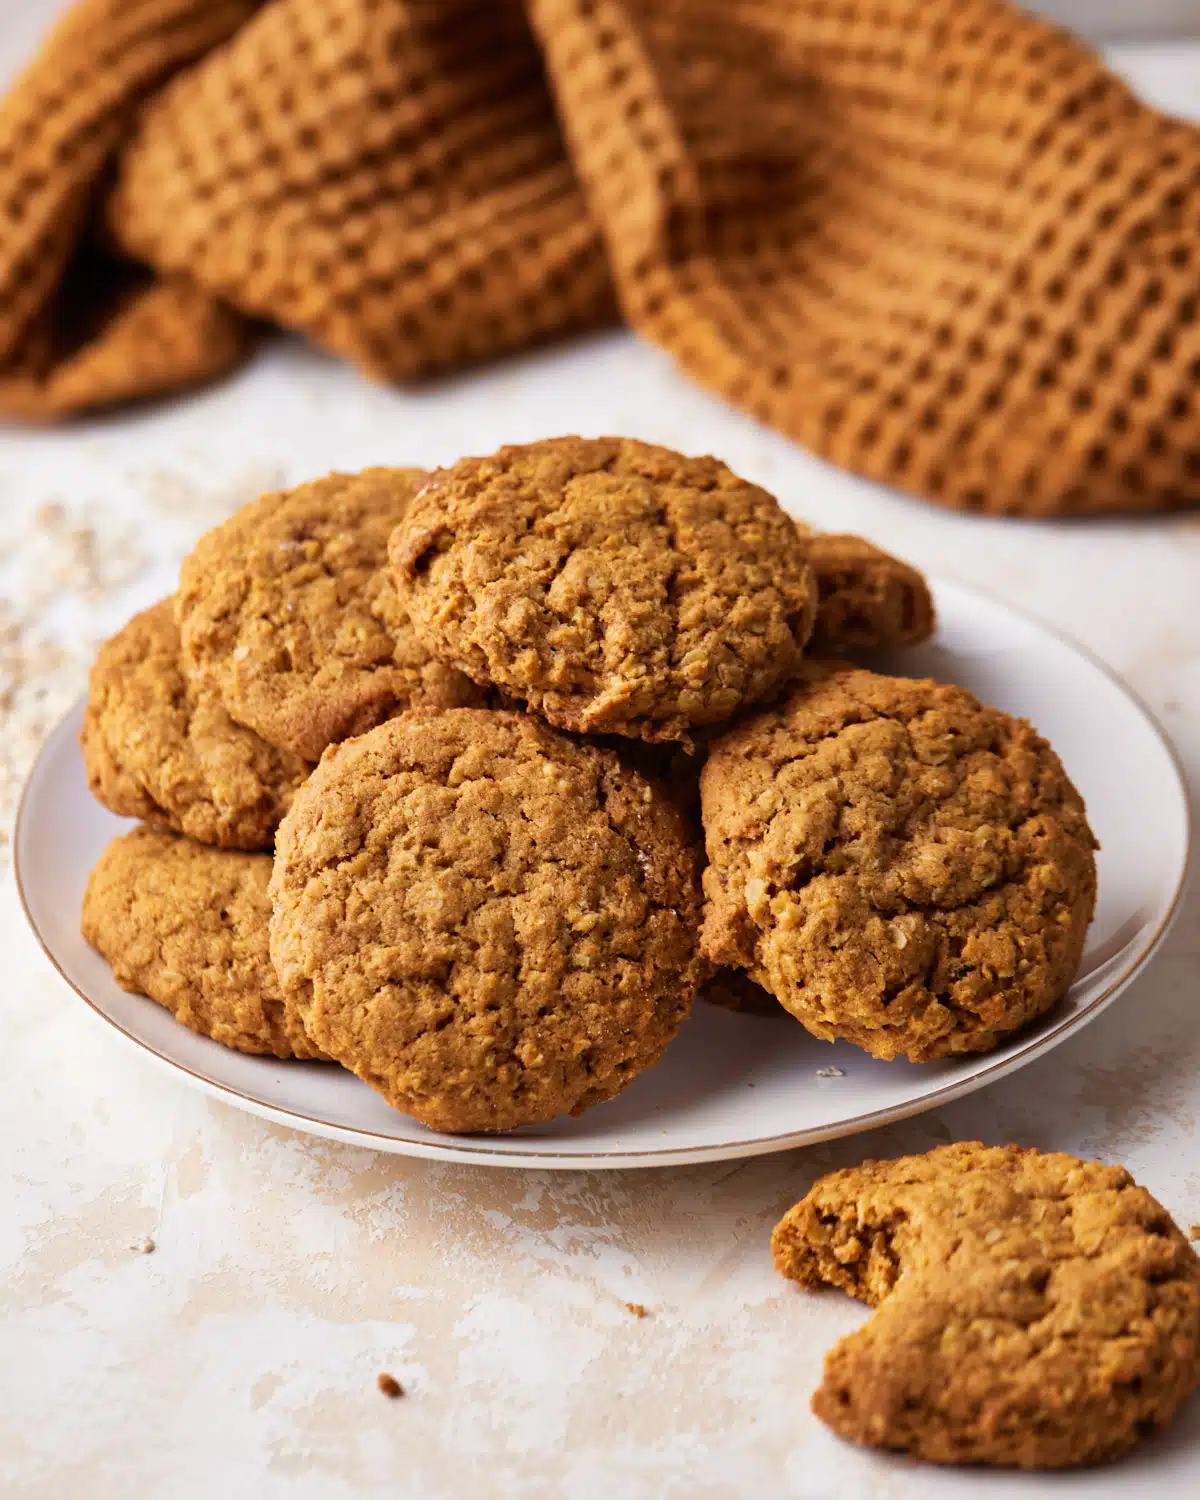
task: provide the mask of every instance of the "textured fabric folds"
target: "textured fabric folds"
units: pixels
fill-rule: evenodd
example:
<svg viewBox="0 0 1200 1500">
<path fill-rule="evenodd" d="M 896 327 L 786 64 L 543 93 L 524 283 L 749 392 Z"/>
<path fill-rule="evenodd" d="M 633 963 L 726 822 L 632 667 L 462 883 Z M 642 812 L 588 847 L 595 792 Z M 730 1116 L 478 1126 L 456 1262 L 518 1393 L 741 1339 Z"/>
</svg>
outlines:
<svg viewBox="0 0 1200 1500">
<path fill-rule="evenodd" d="M 623 317 L 698 381 L 838 465 L 947 506 L 996 514 L 1045 515 L 1180 507 L 1200 498 L 1200 130 L 1143 106 L 1079 41 L 996 0 L 428 0 L 81 0 L 0 106 L 0 412 L 43 420 L 193 385 L 236 366 L 263 321 L 301 332 L 377 379 L 404 383 Z"/>
</svg>

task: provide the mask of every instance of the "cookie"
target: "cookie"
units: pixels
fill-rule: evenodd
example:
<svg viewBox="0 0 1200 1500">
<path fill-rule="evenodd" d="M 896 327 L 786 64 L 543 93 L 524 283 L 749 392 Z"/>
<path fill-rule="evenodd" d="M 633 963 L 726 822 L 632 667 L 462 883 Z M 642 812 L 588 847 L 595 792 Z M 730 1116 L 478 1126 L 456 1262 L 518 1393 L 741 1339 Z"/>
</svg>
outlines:
<svg viewBox="0 0 1200 1500">
<path fill-rule="evenodd" d="M 1062 998 L 1078 967 L 1096 897 L 1095 844 L 1081 799 L 1049 744 L 1027 723 L 984 705 L 961 687 L 879 675 L 835 663 L 811 663 L 787 698 L 713 741 L 701 779 L 702 811 L 708 856 L 702 949 L 711 961 L 744 967 L 819 1039 L 849 1039 L 878 1058 L 924 1060 L 989 1049 Z"/>
<path fill-rule="evenodd" d="M 504 448 L 490 458 L 468 458 L 437 474 L 414 501 L 388 550 L 397 587 L 426 646 L 481 684 L 495 685 L 559 727 L 580 733 L 687 741 L 691 727 L 720 721 L 775 691 L 795 670 L 812 627 L 817 596 L 801 537 L 775 499 L 711 458 L 692 458 L 630 439 L 569 437 Z"/>
<path fill-rule="evenodd" d="M 182 567 L 176 607 L 186 672 L 217 691 L 232 717 L 292 754 L 315 762 L 329 743 L 363 732 L 413 703 L 450 706 L 479 701 L 479 692 L 467 678 L 433 658 L 418 640 L 382 569 L 388 537 L 424 478 L 420 470 L 375 468 L 353 475 L 338 474 L 259 498 L 202 538 Z"/>
<path fill-rule="evenodd" d="M 844 1439 L 937 1462 L 1059 1468 L 1110 1460 L 1168 1424 L 1200 1379 L 1200 1261 L 1166 1211 L 1121 1168 L 1013 1146 L 989 1148 L 972 1141 L 893 1161 L 873 1161 L 823 1177 L 777 1226 L 771 1243 L 779 1272 L 806 1287 L 836 1286 L 878 1310 L 864 1326 L 833 1347 L 812 1404 L 816 1415 Z"/>
<path fill-rule="evenodd" d="M 271 909 L 268 890 L 272 866 L 270 855 L 214 849 L 161 831 L 139 828 L 112 841 L 89 876 L 83 904 L 81 928 L 84 937 L 111 965 L 116 982 L 127 991 L 148 995 L 188 1028 L 236 1050 L 279 1057 L 316 1058 L 323 1055 L 310 1041 L 294 1008 L 283 997 L 269 958 L 268 929 Z"/>
<path fill-rule="evenodd" d="M 101 647 L 91 671 L 81 742 L 89 788 L 101 803 L 120 816 L 138 818 L 155 827 L 175 830 L 203 843 L 247 850 L 271 848 L 275 829 L 296 788 L 312 768 L 307 763 L 266 743 L 254 731 L 234 723 L 215 694 L 186 680 L 180 667 L 179 642 L 172 601 L 167 599 L 135 616 L 119 633 Z"/>
<path fill-rule="evenodd" d="M 414 710 L 327 753 L 280 827 L 272 889 L 271 953 L 281 979 L 315 1041 L 402 1111 L 438 1130 L 461 1132 L 510 1130 L 607 1101 L 657 1061 L 690 1009 L 697 980 L 698 858 L 678 808 L 610 751 L 571 740 L 524 714 L 462 709 L 440 712 Z"/>
<path fill-rule="evenodd" d="M 818 606 L 810 649 L 816 652 L 905 647 L 919 644 L 933 635 L 937 618 L 927 581 L 916 569 L 860 537 L 846 534 L 809 533 L 804 537 L 808 561 L 818 584 Z"/>
</svg>

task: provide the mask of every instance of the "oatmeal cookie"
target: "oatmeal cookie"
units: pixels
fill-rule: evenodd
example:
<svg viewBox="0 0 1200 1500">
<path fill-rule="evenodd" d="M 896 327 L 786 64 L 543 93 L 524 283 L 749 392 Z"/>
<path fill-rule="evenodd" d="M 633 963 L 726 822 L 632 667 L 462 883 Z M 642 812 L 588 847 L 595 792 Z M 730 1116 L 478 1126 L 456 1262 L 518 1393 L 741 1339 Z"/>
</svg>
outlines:
<svg viewBox="0 0 1200 1500">
<path fill-rule="evenodd" d="M 271 955 L 314 1040 L 398 1108 L 437 1130 L 506 1131 L 607 1101 L 657 1061 L 690 1009 L 697 982 L 698 857 L 678 808 L 610 751 L 571 740 L 524 714 L 464 709 L 438 713 L 414 710 L 327 753 L 280 828 L 272 890 Z"/>
<path fill-rule="evenodd" d="M 774 498 L 711 458 L 692 458 L 629 439 L 562 438 L 503 448 L 492 457 L 466 459 L 437 474 L 415 500 L 389 546 L 393 578 L 427 647 L 480 683 L 497 686 L 561 728 L 581 733 L 687 741 L 691 727 L 722 720 L 773 692 L 793 674 L 812 628 L 817 596 L 801 536 Z"/>
<path fill-rule="evenodd" d="M 1168 1424 L 1200 1379 L 1200 1261 L 1166 1211 L 1121 1168 L 1013 1146 L 989 1148 L 972 1141 L 893 1161 L 873 1161 L 823 1177 L 777 1226 L 771 1243 L 779 1271 L 805 1287 L 836 1286 L 878 1310 L 868 1323 L 833 1347 L 812 1406 L 820 1419 L 845 1439 L 942 1463 L 977 1463 L 1031 1468 L 1076 1466 L 1112 1459 Z"/>
<path fill-rule="evenodd" d="M 283 998 L 269 957 L 268 930 L 271 909 L 268 891 L 272 862 L 270 855 L 214 849 L 168 833 L 141 827 L 111 842 L 90 875 L 83 903 L 81 929 L 84 937 L 112 966 L 114 977 L 124 990 L 149 996 L 190 1029 L 236 1050 L 285 1058 L 315 1058 L 323 1055 L 310 1041 L 294 1008 Z"/>
<path fill-rule="evenodd" d="M 119 633 L 101 647 L 91 671 L 81 744 L 89 788 L 99 801 L 119 816 L 136 817 L 155 827 L 175 830 L 203 843 L 247 850 L 271 848 L 275 829 L 295 789 L 310 771 L 309 764 L 264 742 L 254 731 L 233 722 L 214 693 L 187 681 L 181 669 L 172 600 L 168 599 L 135 616 Z"/>
<path fill-rule="evenodd" d="M 965 689 L 924 680 L 892 678 L 829 662 L 809 664 L 787 698 L 713 741 L 701 779 L 702 811 L 708 854 L 703 950 L 712 961 L 744 967 L 818 1038 L 846 1038 L 878 1057 L 923 1060 L 988 1049 L 1057 1003 L 1076 973 L 1096 897 L 1095 844 L 1080 797 L 1048 743 L 1025 722 L 982 704 Z"/>
<path fill-rule="evenodd" d="M 862 538 L 847 534 L 807 533 L 801 528 L 809 562 L 818 586 L 818 606 L 810 649 L 820 652 L 915 646 L 932 636 L 937 622 L 929 585 L 918 570 Z"/>
<path fill-rule="evenodd" d="M 183 564 L 176 606 L 186 673 L 215 689 L 232 718 L 255 729 L 266 741 L 314 762 L 328 744 L 366 730 L 413 703 L 449 706 L 479 701 L 480 693 L 464 676 L 431 657 L 418 640 L 382 569 L 388 537 L 425 477 L 421 470 L 374 468 L 355 475 L 334 474 L 290 490 L 263 495 L 203 537 Z"/>
</svg>

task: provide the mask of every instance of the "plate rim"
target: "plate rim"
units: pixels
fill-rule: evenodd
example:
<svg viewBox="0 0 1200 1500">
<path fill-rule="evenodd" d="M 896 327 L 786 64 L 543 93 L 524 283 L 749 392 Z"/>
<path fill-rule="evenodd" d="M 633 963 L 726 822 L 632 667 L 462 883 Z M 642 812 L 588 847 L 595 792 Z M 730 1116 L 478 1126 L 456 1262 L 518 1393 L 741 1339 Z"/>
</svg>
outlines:
<svg viewBox="0 0 1200 1500">
<path fill-rule="evenodd" d="M 211 1097 L 263 1119 L 308 1134 L 393 1155 L 524 1170 L 632 1170 L 751 1158 L 852 1136 L 921 1114 L 969 1095 L 1043 1056 L 1106 1009 L 1145 967 L 1163 943 L 1179 914 L 1193 864 L 1192 815 L 1182 763 L 1168 732 L 1139 694 L 1103 659 L 1064 630 L 995 593 L 946 571 L 926 573 L 936 603 L 939 584 L 977 597 L 1037 627 L 1090 664 L 1135 708 L 1153 733 L 1173 773 L 1172 788 L 1182 816 L 1182 853 L 1170 902 L 1151 935 L 1086 1007 L 1065 1017 L 1010 1056 L 907 1101 L 846 1117 L 835 1125 L 810 1127 L 782 1134 L 708 1146 L 669 1146 L 622 1151 L 561 1152 L 549 1149 L 516 1153 L 490 1144 L 507 1140 L 503 1135 L 487 1138 L 488 1144 L 470 1145 L 464 1136 L 411 1140 L 360 1127 L 342 1125 L 257 1099 L 169 1057 L 100 1007 L 64 970 L 35 920 L 22 875 L 23 828 L 32 789 L 53 742 L 86 702 L 86 693 L 74 701 L 45 736 L 23 782 L 12 834 L 12 869 L 21 912 L 43 955 L 60 980 L 83 1001 L 92 1015 L 152 1062 Z"/>
</svg>

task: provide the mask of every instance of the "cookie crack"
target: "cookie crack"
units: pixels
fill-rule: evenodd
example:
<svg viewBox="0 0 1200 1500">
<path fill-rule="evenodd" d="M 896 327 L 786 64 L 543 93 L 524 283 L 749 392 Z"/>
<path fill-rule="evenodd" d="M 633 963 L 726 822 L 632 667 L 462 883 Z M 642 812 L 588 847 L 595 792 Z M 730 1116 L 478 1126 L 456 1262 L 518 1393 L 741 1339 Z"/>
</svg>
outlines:
<svg viewBox="0 0 1200 1500">
<path fill-rule="evenodd" d="M 688 561 L 680 546 L 678 523 L 673 513 L 673 509 L 664 499 L 658 502 L 658 525 L 666 532 L 671 554 L 670 565 L 664 580 L 664 594 L 670 628 L 668 634 L 668 670 L 673 674 L 677 673 L 680 659 L 679 651 L 681 646 L 679 625 L 680 605 L 678 590 L 679 579 Z"/>
</svg>

